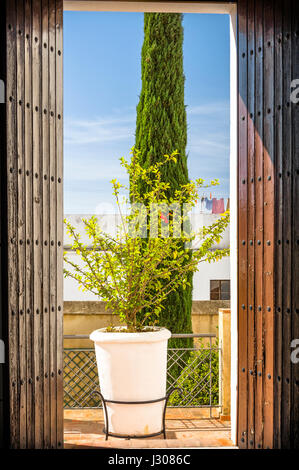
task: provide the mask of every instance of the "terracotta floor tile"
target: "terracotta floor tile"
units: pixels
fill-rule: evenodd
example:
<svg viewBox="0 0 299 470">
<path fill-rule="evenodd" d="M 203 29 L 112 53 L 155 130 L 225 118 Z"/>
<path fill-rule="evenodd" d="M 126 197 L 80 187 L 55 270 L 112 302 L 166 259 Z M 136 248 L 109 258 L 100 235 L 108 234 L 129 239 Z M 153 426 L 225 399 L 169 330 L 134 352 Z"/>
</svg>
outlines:
<svg viewBox="0 0 299 470">
<path fill-rule="evenodd" d="M 233 445 L 230 439 L 230 422 L 222 422 L 218 419 L 210 419 L 206 412 L 206 416 L 197 409 L 172 409 L 170 414 L 171 418 L 166 420 L 166 440 L 164 440 L 162 435 L 157 437 L 145 439 L 135 439 L 127 440 L 110 437 L 106 442 L 103 431 L 104 423 L 102 410 L 86 410 L 65 410 L 64 415 L 65 419 L 64 423 L 65 427 L 65 448 L 82 449 L 89 448 L 165 448 L 223 447 L 229 447 Z"/>
</svg>

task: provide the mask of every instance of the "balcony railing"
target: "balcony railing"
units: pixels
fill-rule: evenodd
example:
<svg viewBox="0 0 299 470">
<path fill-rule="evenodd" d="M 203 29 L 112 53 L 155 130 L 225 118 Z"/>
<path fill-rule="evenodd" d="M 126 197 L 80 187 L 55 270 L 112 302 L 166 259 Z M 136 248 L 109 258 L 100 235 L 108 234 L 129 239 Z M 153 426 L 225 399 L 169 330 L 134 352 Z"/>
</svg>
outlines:
<svg viewBox="0 0 299 470">
<path fill-rule="evenodd" d="M 181 387 L 182 393 L 175 392 L 170 398 L 168 406 L 173 407 L 211 408 L 217 408 L 221 407 L 219 389 L 219 369 L 221 365 L 221 349 L 218 345 L 216 334 L 173 334 L 171 338 L 177 338 L 193 340 L 193 347 L 168 348 L 167 369 L 167 390 L 175 386 Z M 94 349 L 88 348 L 64 348 L 64 405 L 65 409 L 88 408 L 97 408 L 101 405 L 93 392 L 100 389 L 96 359 Z M 65 335 L 64 338 L 68 340 L 88 339 L 89 335 Z"/>
</svg>

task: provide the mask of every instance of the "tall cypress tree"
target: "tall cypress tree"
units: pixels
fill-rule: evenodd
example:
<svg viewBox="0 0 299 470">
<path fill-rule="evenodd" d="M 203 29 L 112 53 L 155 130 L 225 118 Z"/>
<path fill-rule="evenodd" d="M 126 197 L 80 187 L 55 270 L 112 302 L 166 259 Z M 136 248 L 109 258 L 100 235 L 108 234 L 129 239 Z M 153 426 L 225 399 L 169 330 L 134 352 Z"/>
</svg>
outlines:
<svg viewBox="0 0 299 470">
<path fill-rule="evenodd" d="M 137 112 L 135 148 L 140 151 L 143 164 L 146 167 L 163 159 L 163 155 L 178 150 L 179 157 L 176 165 L 171 164 L 163 166 L 163 180 L 170 183 L 169 196 L 173 196 L 175 191 L 182 184 L 188 183 L 188 175 L 186 151 L 187 133 L 186 113 L 184 101 L 183 44 L 183 38 L 182 15 L 175 13 L 144 13 L 144 41 L 142 49 L 142 87 Z M 191 311 L 192 305 L 192 274 L 189 279 L 191 286 L 184 290 L 180 288 L 169 295 L 164 304 L 164 309 L 159 316 L 159 324 L 170 329 L 172 333 L 192 333 Z M 187 347 L 193 344 L 192 340 L 172 339 L 171 347 Z"/>
</svg>

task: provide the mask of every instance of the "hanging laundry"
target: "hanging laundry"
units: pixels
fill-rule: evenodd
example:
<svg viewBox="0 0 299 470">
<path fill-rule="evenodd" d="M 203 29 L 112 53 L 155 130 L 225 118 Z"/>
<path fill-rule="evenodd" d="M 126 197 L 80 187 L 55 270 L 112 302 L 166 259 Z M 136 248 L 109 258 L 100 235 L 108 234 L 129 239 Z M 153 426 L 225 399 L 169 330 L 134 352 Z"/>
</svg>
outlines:
<svg viewBox="0 0 299 470">
<path fill-rule="evenodd" d="M 225 212 L 224 205 L 224 199 L 222 198 L 217 201 L 218 203 L 218 207 L 220 215 L 221 214 Z"/>
<path fill-rule="evenodd" d="M 217 199 L 215 198 L 213 198 L 212 203 L 212 212 L 213 214 L 217 214 Z"/>
<path fill-rule="evenodd" d="M 213 200 L 211 199 L 205 198 L 205 203 L 206 211 L 211 213 L 212 211 L 213 204 Z"/>
<path fill-rule="evenodd" d="M 201 197 L 200 204 L 200 212 L 203 212 L 205 207 L 205 198 L 203 197 Z"/>
<path fill-rule="evenodd" d="M 224 213 L 224 199 L 222 198 L 218 200 L 217 198 L 213 198 L 212 203 L 212 213 L 215 214 L 219 214 Z"/>
</svg>

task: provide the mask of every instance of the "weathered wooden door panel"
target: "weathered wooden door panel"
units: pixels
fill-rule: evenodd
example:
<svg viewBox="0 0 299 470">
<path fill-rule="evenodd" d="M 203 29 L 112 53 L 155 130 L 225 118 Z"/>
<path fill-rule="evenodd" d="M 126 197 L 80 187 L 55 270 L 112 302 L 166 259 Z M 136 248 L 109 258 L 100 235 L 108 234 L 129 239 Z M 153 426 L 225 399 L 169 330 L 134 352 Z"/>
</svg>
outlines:
<svg viewBox="0 0 299 470">
<path fill-rule="evenodd" d="M 238 433 L 238 445 L 247 448 L 298 447 L 298 425 L 299 365 L 291 362 L 291 340 L 299 337 L 298 324 L 298 221 L 296 215 L 298 204 L 298 106 L 291 99 L 291 81 L 299 77 L 298 64 L 299 17 L 297 0 L 239 0 L 238 5 L 239 128 L 239 214 L 238 305 L 239 310 Z"/>
<path fill-rule="evenodd" d="M 62 186 L 63 150 L 62 129 L 62 25 L 63 9 L 62 0 L 14 0 L 6 2 L 7 60 L 7 113 L 8 245 L 8 302 L 9 336 L 10 435 L 12 447 L 47 448 L 63 447 L 63 388 L 62 307 L 63 303 L 62 290 L 62 233 L 63 205 Z"/>
</svg>

